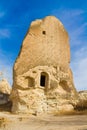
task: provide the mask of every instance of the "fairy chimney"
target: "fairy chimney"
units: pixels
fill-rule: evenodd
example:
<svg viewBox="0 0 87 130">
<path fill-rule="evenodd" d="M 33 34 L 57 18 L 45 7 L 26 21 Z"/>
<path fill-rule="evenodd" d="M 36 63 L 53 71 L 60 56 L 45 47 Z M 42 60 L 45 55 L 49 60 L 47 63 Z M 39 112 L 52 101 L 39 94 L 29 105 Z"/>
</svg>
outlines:
<svg viewBox="0 0 87 130">
<path fill-rule="evenodd" d="M 11 95 L 11 99 L 13 103 L 12 112 L 29 113 L 41 113 L 45 112 L 49 113 L 55 111 L 60 110 L 63 106 L 68 104 L 69 108 L 73 109 L 73 105 L 69 105 L 76 101 L 77 93 L 76 89 L 75 89 L 73 81 L 73 76 L 70 67 L 70 50 L 69 39 L 68 34 L 65 29 L 61 22 L 55 17 L 53 16 L 48 16 L 41 20 L 37 20 L 32 22 L 28 31 L 23 41 L 22 46 L 20 50 L 20 52 L 16 60 L 14 65 L 13 78 L 13 87 Z"/>
</svg>

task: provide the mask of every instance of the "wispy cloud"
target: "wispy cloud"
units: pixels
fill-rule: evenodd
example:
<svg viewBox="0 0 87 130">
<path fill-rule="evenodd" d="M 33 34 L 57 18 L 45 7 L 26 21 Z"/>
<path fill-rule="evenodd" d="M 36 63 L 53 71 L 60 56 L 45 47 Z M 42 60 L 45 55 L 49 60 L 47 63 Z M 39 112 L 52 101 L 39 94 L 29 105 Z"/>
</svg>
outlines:
<svg viewBox="0 0 87 130">
<path fill-rule="evenodd" d="M 0 18 L 2 18 L 5 14 L 5 12 L 0 12 Z"/>
<path fill-rule="evenodd" d="M 4 28 L 2 28 L 2 24 L 3 26 L 2 21 L 0 21 L 0 39 L 5 38 L 9 38 L 11 33 L 10 34 L 10 29 L 9 28 L 5 28 L 5 24 L 4 23 Z M 1 11 L 0 9 L 0 20 L 2 20 L 6 13 L 4 12 L 6 11 Z"/>
<path fill-rule="evenodd" d="M 85 44 L 87 33 L 87 29 L 86 31 L 87 25 L 87 21 L 86 23 L 84 19 L 84 15 L 85 13 L 86 15 L 87 11 L 85 11 L 81 9 L 58 9 L 60 10 L 55 10 L 51 13 L 54 15 L 58 17 L 63 23 L 69 34 L 70 40 L 71 45 L 72 47 L 77 46 L 84 42 Z"/>
<path fill-rule="evenodd" d="M 64 9 L 60 8 L 62 9 L 55 10 L 51 13 L 60 19 L 64 25 L 69 34 L 70 40 L 70 44 L 72 51 L 72 56 L 71 67 L 73 71 L 74 77 L 75 85 L 78 90 L 82 90 L 87 89 L 87 23 L 85 19 L 84 15 L 87 14 L 87 11 L 85 11 L 81 9 Z"/>
<path fill-rule="evenodd" d="M 87 91 L 87 46 L 86 48 L 82 48 L 78 51 L 76 51 L 74 55 L 74 59 L 71 63 L 71 67 L 73 71 L 75 84 L 78 90 L 82 90 L 86 89 Z"/>
<path fill-rule="evenodd" d="M 69 29 L 70 42 L 72 47 L 74 46 L 78 46 L 82 44 L 84 44 L 85 46 L 87 39 L 86 41 L 87 37 L 86 38 L 87 34 L 86 30 L 87 26 L 87 23 L 83 23 L 83 24 L 78 27 L 77 27 L 73 30 L 71 30 Z"/>
<path fill-rule="evenodd" d="M 13 78 L 12 73 L 12 65 L 13 67 L 12 63 L 13 63 L 12 59 L 10 55 L 8 57 L 5 55 L 7 55 L 5 51 L 4 53 L 1 49 L 0 51 L 0 80 L 1 78 L 5 78 L 10 82 L 8 83 L 12 84 L 12 76 Z"/>
<path fill-rule="evenodd" d="M 81 9 L 69 9 L 59 8 L 61 9 L 54 10 L 53 9 L 52 14 L 59 18 L 63 23 L 65 23 L 66 26 L 69 26 L 75 22 L 78 18 L 78 16 L 79 18 L 82 14 L 87 13 Z"/>
<path fill-rule="evenodd" d="M 68 17 L 75 17 L 84 13 L 84 11 L 80 9 L 66 9 L 68 10 L 64 10 L 63 12 L 65 15 L 66 13 Z"/>
<path fill-rule="evenodd" d="M 5 38 L 9 38 L 11 34 L 10 30 L 8 29 L 0 29 L 0 39 Z"/>
</svg>

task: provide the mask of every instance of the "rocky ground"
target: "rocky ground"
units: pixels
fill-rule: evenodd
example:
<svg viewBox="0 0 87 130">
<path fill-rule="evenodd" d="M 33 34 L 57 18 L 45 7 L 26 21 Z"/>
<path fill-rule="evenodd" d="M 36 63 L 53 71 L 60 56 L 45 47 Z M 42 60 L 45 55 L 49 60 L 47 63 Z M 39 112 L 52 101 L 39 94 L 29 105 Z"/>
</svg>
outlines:
<svg viewBox="0 0 87 130">
<path fill-rule="evenodd" d="M 87 130 L 87 115 L 75 115 L 61 116 L 55 115 L 57 116 L 49 115 L 43 115 L 39 116 L 41 115 L 36 116 L 28 115 L 22 115 L 24 114 L 20 115 L 12 114 L 8 112 L 0 112 L 0 130 Z"/>
<path fill-rule="evenodd" d="M 38 115 L 20 114 L 13 114 L 10 112 L 12 107 L 12 103 L 8 96 L 8 101 L 5 97 L 4 99 L 5 94 L 10 94 L 10 89 L 9 85 L 7 85 L 7 81 L 3 80 L 0 83 L 1 86 L 0 87 L 1 96 L 0 105 L 0 130 L 87 130 L 87 91 L 81 91 L 77 94 L 79 94 L 79 99 L 77 104 L 75 105 L 73 110 L 68 109 L 67 105 L 65 103 L 60 112 L 54 112 L 52 116 L 52 114 L 48 115 L 44 114 Z M 3 101 L 6 100 L 6 101 L 4 104 Z M 8 86 L 9 87 L 4 87 L 7 86 Z M 3 95 L 3 99 L 2 97 Z"/>
</svg>

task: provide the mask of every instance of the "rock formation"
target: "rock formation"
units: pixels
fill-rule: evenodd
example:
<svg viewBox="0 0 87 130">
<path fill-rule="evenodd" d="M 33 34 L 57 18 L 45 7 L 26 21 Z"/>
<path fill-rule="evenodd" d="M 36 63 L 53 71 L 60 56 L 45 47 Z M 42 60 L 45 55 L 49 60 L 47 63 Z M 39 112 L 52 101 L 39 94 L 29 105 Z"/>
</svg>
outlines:
<svg viewBox="0 0 87 130">
<path fill-rule="evenodd" d="M 83 91 L 80 91 L 78 92 L 79 98 L 78 102 L 75 107 L 76 107 L 77 110 L 86 110 L 87 108 L 87 90 Z"/>
<path fill-rule="evenodd" d="M 23 43 L 19 54 L 16 60 L 14 65 L 13 76 L 13 87 L 11 95 L 11 99 L 13 103 L 12 111 L 14 112 L 31 113 L 41 113 L 45 112 L 50 113 L 52 112 L 61 110 L 65 103 L 65 105 L 69 110 L 74 108 L 73 107 L 73 103 L 74 105 L 77 101 L 78 94 L 74 86 L 73 79 L 73 75 L 69 65 L 70 65 L 70 50 L 69 39 L 68 34 L 62 24 L 56 17 L 52 16 L 49 16 L 41 20 L 37 20 L 31 23 L 30 27 L 23 41 Z"/>
<path fill-rule="evenodd" d="M 11 88 L 9 84 L 6 79 L 2 79 L 0 82 L 0 105 L 7 103 L 8 103 L 9 99 L 9 96 L 11 92 Z"/>
<path fill-rule="evenodd" d="M 11 92 L 11 88 L 9 84 L 6 79 L 2 79 L 0 82 L 0 93 L 9 94 L 9 96 Z"/>
</svg>

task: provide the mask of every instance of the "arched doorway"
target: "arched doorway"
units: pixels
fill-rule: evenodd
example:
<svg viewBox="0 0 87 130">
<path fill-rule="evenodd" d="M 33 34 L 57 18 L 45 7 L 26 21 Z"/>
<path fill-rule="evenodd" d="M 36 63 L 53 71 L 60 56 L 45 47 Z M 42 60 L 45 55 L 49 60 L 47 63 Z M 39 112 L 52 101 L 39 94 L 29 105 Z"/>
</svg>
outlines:
<svg viewBox="0 0 87 130">
<path fill-rule="evenodd" d="M 45 72 L 41 72 L 40 79 L 40 86 L 43 87 L 47 87 L 48 85 L 48 74 Z"/>
</svg>

